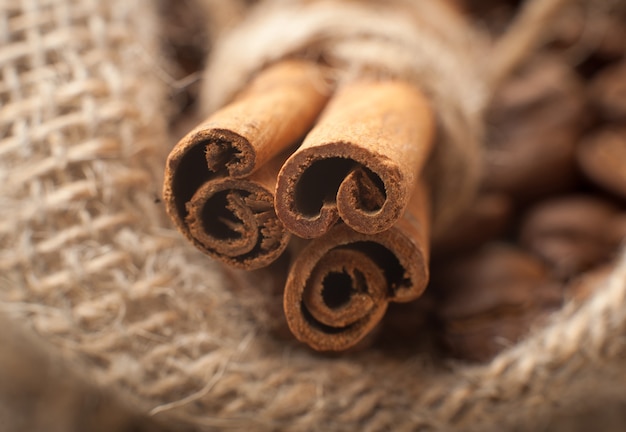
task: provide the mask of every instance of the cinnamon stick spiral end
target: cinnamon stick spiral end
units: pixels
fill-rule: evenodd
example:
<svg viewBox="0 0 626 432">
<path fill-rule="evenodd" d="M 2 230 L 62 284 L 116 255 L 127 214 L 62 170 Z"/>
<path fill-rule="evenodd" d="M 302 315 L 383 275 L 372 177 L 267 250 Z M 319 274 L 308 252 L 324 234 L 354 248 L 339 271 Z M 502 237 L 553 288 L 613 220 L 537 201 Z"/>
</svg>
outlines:
<svg viewBox="0 0 626 432">
<path fill-rule="evenodd" d="M 338 142 L 319 147 L 301 150 L 290 157 L 285 163 L 278 177 L 276 193 L 276 208 L 279 217 L 293 233 L 304 238 L 314 238 L 323 235 L 341 218 L 346 224 L 356 231 L 367 234 L 374 234 L 386 230 L 400 217 L 406 206 L 411 191 L 407 184 L 411 184 L 396 167 L 380 161 L 378 156 L 365 150 L 356 149 L 350 144 Z"/>
<path fill-rule="evenodd" d="M 376 234 L 389 229 L 403 214 L 413 193 L 414 186 L 429 155 L 433 144 L 435 119 L 427 97 L 414 85 L 398 81 L 358 81 L 344 85 L 332 98 L 315 127 L 308 133 L 299 149 L 290 156 L 279 173 L 276 189 L 276 207 L 278 216 L 289 230 L 300 237 L 313 238 L 323 235 L 340 219 L 355 231 L 366 234 Z"/>
<path fill-rule="evenodd" d="M 414 244 L 395 229 L 372 236 L 355 232 L 341 223 L 335 227 L 326 235 L 311 242 L 296 258 L 289 274 L 284 293 L 284 310 L 288 325 L 296 338 L 318 351 L 342 351 L 355 346 L 373 330 L 383 317 L 390 301 L 408 301 L 417 298 L 423 291 L 427 279 L 426 268 L 422 265 L 425 257 L 415 248 Z"/>
<path fill-rule="evenodd" d="M 184 137 L 172 150 L 167 159 L 163 192 L 167 212 L 181 231 L 187 235 L 188 229 L 184 220 L 187 216 L 187 204 L 191 199 L 196 191 L 206 182 L 219 176 L 228 175 L 242 176 L 248 173 L 253 169 L 255 162 L 255 153 L 249 142 L 244 138 L 230 131 L 211 128 L 208 124 L 203 123 Z"/>
<path fill-rule="evenodd" d="M 273 194 L 260 184 L 253 181 L 237 179 L 226 178 L 207 182 L 199 188 L 186 205 L 187 213 L 185 223 L 188 228 L 190 239 L 201 250 L 211 256 L 234 267 L 250 270 L 263 267 L 274 261 L 285 250 L 290 236 L 276 216 L 273 207 Z"/>
<path fill-rule="evenodd" d="M 207 181 L 225 177 L 243 178 L 252 175 L 294 144 L 309 129 L 326 103 L 328 90 L 323 86 L 324 74 L 321 68 L 310 62 L 285 60 L 274 64 L 258 74 L 240 93 L 237 98 L 214 113 L 184 137 L 172 150 L 167 160 L 163 193 L 168 213 L 181 231 L 188 237 L 189 232 L 185 222 L 187 215 L 187 204 L 199 188 Z"/>
<path fill-rule="evenodd" d="M 310 269 L 301 268 L 291 273 L 285 293 L 285 307 L 286 317 L 291 330 L 296 337 L 318 351 L 338 351 L 347 349 L 355 345 L 367 335 L 382 318 L 387 308 L 386 289 L 386 281 L 382 272 L 371 259 L 359 251 L 343 249 L 334 249 L 327 254 Z"/>
</svg>

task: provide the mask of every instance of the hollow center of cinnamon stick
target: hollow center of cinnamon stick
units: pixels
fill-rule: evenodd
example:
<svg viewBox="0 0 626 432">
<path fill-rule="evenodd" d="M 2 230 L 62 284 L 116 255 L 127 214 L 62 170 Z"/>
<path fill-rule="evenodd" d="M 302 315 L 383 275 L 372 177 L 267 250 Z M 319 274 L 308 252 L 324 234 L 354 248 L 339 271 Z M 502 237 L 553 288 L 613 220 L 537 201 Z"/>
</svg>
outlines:
<svg viewBox="0 0 626 432">
<path fill-rule="evenodd" d="M 244 232 L 243 222 L 237 211 L 237 203 L 232 201 L 239 197 L 226 190 L 216 194 L 205 203 L 202 210 L 202 221 L 203 227 L 207 234 L 217 239 L 223 240 L 226 239 L 239 239 L 243 236 Z"/>
<path fill-rule="evenodd" d="M 339 186 L 348 173 L 354 168 L 355 162 L 349 159 L 341 158 L 332 158 L 318 161 L 312 164 L 309 169 L 303 172 L 301 177 L 296 186 L 295 195 L 295 203 L 298 209 L 304 216 L 313 217 L 319 215 L 320 211 L 324 204 L 334 201 Z"/>
<path fill-rule="evenodd" d="M 168 163 L 172 164 L 169 170 L 175 174 L 172 183 L 172 190 L 179 218 L 183 219 L 188 215 L 186 203 L 190 201 L 197 190 L 206 182 L 219 176 L 239 175 L 250 170 L 254 164 L 254 157 L 245 139 L 231 132 L 218 129 L 211 130 L 191 138 L 193 144 L 180 151 L 184 153 L 179 157 L 171 157 Z"/>
<path fill-rule="evenodd" d="M 243 156 L 243 152 L 230 142 L 219 140 L 204 143 L 206 161 L 208 168 L 216 174 L 222 174 L 227 175 L 230 170 L 242 162 Z"/>
<path fill-rule="evenodd" d="M 375 212 L 381 209 L 386 199 L 386 194 L 383 181 L 374 172 L 351 159 L 337 157 L 318 160 L 303 172 L 295 188 L 295 200 L 296 210 L 306 217 L 314 218 L 319 215 L 323 206 L 335 202 L 339 188 L 349 175 L 353 175 L 356 186 L 354 197 L 355 205 L 362 210 L 369 212 Z"/>
<path fill-rule="evenodd" d="M 330 309 L 338 309 L 350 302 L 350 298 L 354 290 L 352 283 L 352 278 L 347 273 L 331 272 L 325 276 L 323 283 L 323 289 L 321 294 L 324 302 Z M 359 272 L 355 270 L 355 277 L 357 273 L 363 279 L 363 275 Z"/>
<path fill-rule="evenodd" d="M 385 191 L 384 183 L 377 175 L 370 170 L 364 167 L 360 167 L 351 172 L 348 178 L 352 180 L 355 187 L 352 190 L 352 194 L 351 199 L 355 208 L 371 213 L 375 213 L 381 209 L 387 197 Z"/>
<path fill-rule="evenodd" d="M 336 248 L 331 250 L 321 258 L 313 268 L 302 287 L 300 323 L 323 338 L 333 335 L 341 335 L 340 339 L 346 337 L 346 333 L 362 335 L 379 320 L 387 306 L 387 282 L 382 271 L 375 261 L 361 251 L 348 248 Z"/>
<path fill-rule="evenodd" d="M 388 296 L 393 297 L 396 291 L 403 288 L 407 288 L 411 286 L 412 282 L 407 276 L 407 272 L 396 256 L 388 249 L 384 246 L 375 242 L 361 241 L 352 243 L 341 248 L 346 248 L 360 251 L 368 256 L 371 260 L 375 262 L 382 271 L 387 281 L 388 291 Z"/>
<path fill-rule="evenodd" d="M 172 186 L 177 212 L 183 219 L 187 214 L 186 203 L 190 201 L 196 191 L 203 184 L 214 175 L 208 169 L 205 157 L 205 145 L 196 145 L 188 150 L 180 160 L 176 169 L 173 169 L 174 175 Z"/>
</svg>

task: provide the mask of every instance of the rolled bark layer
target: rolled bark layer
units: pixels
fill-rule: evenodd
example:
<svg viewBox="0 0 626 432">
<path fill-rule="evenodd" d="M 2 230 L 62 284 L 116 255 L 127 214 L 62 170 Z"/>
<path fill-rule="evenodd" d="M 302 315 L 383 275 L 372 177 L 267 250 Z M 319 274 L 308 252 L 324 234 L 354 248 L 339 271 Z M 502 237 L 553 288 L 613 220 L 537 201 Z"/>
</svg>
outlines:
<svg viewBox="0 0 626 432">
<path fill-rule="evenodd" d="M 348 84 L 333 97 L 319 122 L 306 137 L 302 145 L 287 161 L 279 174 L 276 191 L 276 213 L 289 230 L 300 237 L 313 238 L 326 233 L 340 218 L 350 227 L 359 233 L 374 234 L 389 229 L 405 211 L 413 189 L 431 149 L 434 132 L 434 118 L 427 99 L 416 86 L 402 82 L 388 81 L 382 82 L 362 81 Z"/>
<path fill-rule="evenodd" d="M 272 158 L 284 161 L 282 154 L 308 131 L 326 103 L 328 90 L 320 67 L 308 62 L 296 61 L 285 61 L 276 64 L 259 74 L 234 102 L 215 113 L 189 133 L 174 147 L 167 160 L 163 194 L 167 211 L 179 230 L 200 250 L 231 265 L 249 269 L 267 265 L 283 251 L 289 238 L 273 209 L 273 193 L 279 166 L 274 164 Z M 269 165 L 267 171 L 256 177 L 259 169 Z"/>
<path fill-rule="evenodd" d="M 404 216 L 390 230 L 371 235 L 356 232 L 344 224 L 338 224 L 325 235 L 310 242 L 296 258 L 288 276 L 284 294 L 284 309 L 289 327 L 297 339 L 320 351 L 340 351 L 354 346 L 368 334 L 382 318 L 389 302 L 407 302 L 419 297 L 425 289 L 428 279 L 429 246 L 428 242 L 429 222 L 428 207 L 425 191 L 421 185 L 413 197 Z"/>
<path fill-rule="evenodd" d="M 234 267 L 250 270 L 260 268 L 268 265 L 280 256 L 287 246 L 290 235 L 276 216 L 273 206 L 274 198 L 273 194 L 277 172 L 283 159 L 279 157 L 246 179 L 219 178 L 205 182 L 196 192 L 186 205 L 187 211 L 185 221 L 194 245 L 210 256 Z"/>
</svg>

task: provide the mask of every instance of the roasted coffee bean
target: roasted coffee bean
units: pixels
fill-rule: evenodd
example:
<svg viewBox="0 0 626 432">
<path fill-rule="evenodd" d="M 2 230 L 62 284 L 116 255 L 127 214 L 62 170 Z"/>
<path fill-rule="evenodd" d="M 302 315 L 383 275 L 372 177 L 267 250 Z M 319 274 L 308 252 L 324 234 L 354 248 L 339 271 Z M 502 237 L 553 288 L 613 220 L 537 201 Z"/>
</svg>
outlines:
<svg viewBox="0 0 626 432">
<path fill-rule="evenodd" d="M 457 221 L 439 236 L 433 239 L 433 254 L 438 257 L 456 254 L 473 249 L 490 240 L 494 239 L 505 231 L 510 221 L 512 214 L 512 202 L 505 194 L 487 193 L 477 196 L 471 206 L 459 217 Z"/>
<path fill-rule="evenodd" d="M 621 213 L 616 215 L 607 226 L 605 230 L 605 237 L 607 242 L 612 250 L 617 250 L 621 246 L 626 246 L 626 213 Z"/>
<path fill-rule="evenodd" d="M 626 35 L 622 13 L 607 4 L 601 6 L 602 0 L 583 4 L 574 5 L 564 10 L 554 28 L 554 39 L 550 46 L 561 50 L 562 54 L 573 64 L 580 64 L 593 57 L 606 60 L 616 59 L 624 54 L 624 39 Z"/>
<path fill-rule="evenodd" d="M 616 208 L 606 201 L 589 196 L 570 196 L 550 200 L 534 207 L 526 216 L 522 224 L 520 236 L 520 243 L 530 251 L 545 261 L 549 266 L 554 276 L 564 280 L 589 269 L 611 258 L 615 248 L 607 238 L 607 228 L 617 214 Z"/>
<path fill-rule="evenodd" d="M 614 122 L 620 122 L 623 124 L 626 120 L 626 60 L 611 67 L 607 67 L 596 76 L 589 86 L 588 91 L 589 98 L 592 106 L 603 120 Z M 622 45 L 624 43 L 622 38 Z"/>
<path fill-rule="evenodd" d="M 585 97 L 581 82 L 567 65 L 553 57 L 544 57 L 529 65 L 522 74 L 505 85 L 494 101 L 488 115 L 488 131 L 484 185 L 487 190 L 509 194 L 518 201 L 527 201 L 570 188 L 575 178 L 575 145 L 586 122 Z"/>
<path fill-rule="evenodd" d="M 475 254 L 459 260 L 439 269 L 433 276 L 433 288 L 439 296 L 437 307 L 443 330 L 443 340 L 453 354 L 458 357 L 476 361 L 488 360 L 504 348 L 513 344 L 527 333 L 532 323 L 559 307 L 562 303 L 562 290 L 561 285 L 550 280 L 548 269 L 540 260 L 517 248 L 500 244 L 491 244 Z"/>
<path fill-rule="evenodd" d="M 469 320 L 463 320 L 448 323 L 443 334 L 443 342 L 451 354 L 455 357 L 474 362 L 488 362 L 503 350 L 516 344 L 534 328 L 538 328 L 546 322 L 548 316 L 557 309 L 560 305 L 551 305 L 546 308 L 529 308 L 522 310 L 510 310 L 476 322 Z"/>
<path fill-rule="evenodd" d="M 615 129 L 613 128 L 606 128 L 594 134 L 581 142 L 577 150 L 577 161 L 585 176 L 600 186 L 626 199 L 626 128 Z M 626 103 L 624 107 L 626 110 Z"/>
<path fill-rule="evenodd" d="M 438 297 L 441 301 L 438 307 L 440 316 L 446 320 L 465 318 L 486 313 L 501 306 L 531 304 L 537 298 L 536 287 L 550 282 L 549 270 L 540 260 L 515 246 L 497 243 L 491 243 L 475 253 L 456 260 L 435 270 L 433 276 L 433 289 L 437 291 Z"/>
</svg>

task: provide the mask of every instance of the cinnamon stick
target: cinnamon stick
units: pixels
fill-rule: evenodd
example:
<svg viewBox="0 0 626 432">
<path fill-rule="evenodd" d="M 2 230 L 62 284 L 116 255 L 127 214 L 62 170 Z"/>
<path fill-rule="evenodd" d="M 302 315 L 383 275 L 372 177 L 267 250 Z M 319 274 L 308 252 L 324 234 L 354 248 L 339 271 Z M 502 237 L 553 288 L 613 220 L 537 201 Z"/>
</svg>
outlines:
<svg viewBox="0 0 626 432">
<path fill-rule="evenodd" d="M 404 216 L 389 230 L 372 235 L 368 235 L 354 231 L 344 224 L 338 224 L 326 234 L 310 242 L 296 258 L 289 273 L 284 294 L 284 310 L 289 327 L 297 339 L 320 351 L 340 351 L 354 346 L 368 334 L 382 318 L 389 302 L 407 302 L 420 296 L 424 290 L 428 280 L 429 242 L 429 207 L 425 189 L 420 182 L 415 191 Z"/>
<path fill-rule="evenodd" d="M 273 165 L 255 178 L 247 178 L 302 137 L 310 128 L 326 103 L 328 96 L 321 68 L 311 63 L 300 61 L 284 61 L 268 68 L 259 74 L 234 102 L 215 113 L 184 137 L 172 150 L 167 160 L 163 193 L 167 211 L 179 230 L 197 247 L 204 252 L 233 266 L 250 269 L 265 265 L 278 256 L 286 246 L 288 238 L 272 207 L 274 187 L 279 165 Z"/>
<path fill-rule="evenodd" d="M 383 82 L 361 81 L 348 84 L 333 97 L 318 123 L 306 137 L 302 145 L 287 161 L 279 174 L 276 191 L 276 211 L 278 216 L 292 233 L 305 238 L 314 238 L 326 233 L 340 218 L 351 228 L 361 233 L 374 234 L 390 228 L 405 211 L 415 183 L 431 149 L 434 131 L 434 118 L 426 97 L 413 85 L 402 82 Z"/>
</svg>

